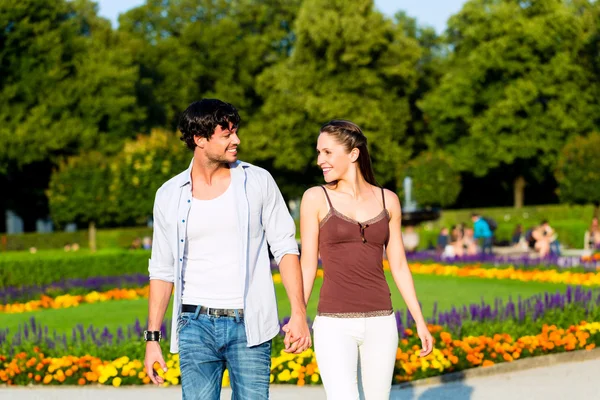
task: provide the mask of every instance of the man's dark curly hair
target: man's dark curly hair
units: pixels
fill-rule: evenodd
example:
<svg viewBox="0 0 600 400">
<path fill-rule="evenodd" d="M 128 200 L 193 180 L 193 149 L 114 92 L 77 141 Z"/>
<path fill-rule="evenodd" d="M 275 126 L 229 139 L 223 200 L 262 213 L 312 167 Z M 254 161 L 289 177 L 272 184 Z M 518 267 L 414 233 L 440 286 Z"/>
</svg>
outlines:
<svg viewBox="0 0 600 400">
<path fill-rule="evenodd" d="M 191 104 L 183 113 L 180 119 L 178 128 L 181 133 L 181 140 L 185 142 L 190 150 L 194 150 L 196 146 L 195 136 L 201 136 L 209 140 L 218 125 L 223 129 L 229 129 L 229 124 L 232 123 L 234 129 L 239 126 L 241 119 L 235 107 L 230 104 L 217 99 L 202 99 Z"/>
</svg>

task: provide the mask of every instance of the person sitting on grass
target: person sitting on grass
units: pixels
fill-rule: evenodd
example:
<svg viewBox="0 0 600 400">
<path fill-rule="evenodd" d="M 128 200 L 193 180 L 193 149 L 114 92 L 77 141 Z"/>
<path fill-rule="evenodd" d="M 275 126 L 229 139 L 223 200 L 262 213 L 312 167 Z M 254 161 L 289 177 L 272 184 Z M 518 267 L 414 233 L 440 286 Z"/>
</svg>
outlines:
<svg viewBox="0 0 600 400">
<path fill-rule="evenodd" d="M 589 229 L 585 232 L 584 245 L 585 250 L 600 250 L 600 229 L 598 217 L 594 217 L 591 223 Z"/>
</svg>

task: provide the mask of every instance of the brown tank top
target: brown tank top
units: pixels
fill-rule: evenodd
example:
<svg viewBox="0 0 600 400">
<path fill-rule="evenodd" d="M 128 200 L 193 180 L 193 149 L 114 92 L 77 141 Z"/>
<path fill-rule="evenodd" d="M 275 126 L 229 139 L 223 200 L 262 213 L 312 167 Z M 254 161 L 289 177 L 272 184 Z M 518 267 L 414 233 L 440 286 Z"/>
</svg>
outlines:
<svg viewBox="0 0 600 400">
<path fill-rule="evenodd" d="M 344 215 L 334 208 L 325 187 L 323 187 L 329 206 L 329 212 L 320 223 L 319 246 L 320 255 L 323 263 L 324 278 L 318 305 L 318 314 L 325 316 L 348 317 L 364 317 L 388 315 L 392 313 L 391 295 L 383 269 L 383 250 L 389 238 L 389 214 L 385 206 L 385 196 L 382 188 L 383 209 L 379 215 L 367 221 L 359 222 Z"/>
</svg>

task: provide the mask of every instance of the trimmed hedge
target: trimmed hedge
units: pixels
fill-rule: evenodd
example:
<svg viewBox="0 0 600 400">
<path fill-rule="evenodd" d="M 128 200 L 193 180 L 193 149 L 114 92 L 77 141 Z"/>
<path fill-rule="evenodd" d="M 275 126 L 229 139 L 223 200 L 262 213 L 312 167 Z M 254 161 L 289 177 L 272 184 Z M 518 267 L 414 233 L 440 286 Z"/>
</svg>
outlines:
<svg viewBox="0 0 600 400">
<path fill-rule="evenodd" d="M 513 231 L 516 224 L 521 223 L 525 230 L 544 219 L 548 219 L 551 226 L 555 228 L 559 236 L 559 240 L 563 245 L 573 248 L 582 248 L 584 234 L 590 223 L 594 212 L 593 205 L 580 206 L 576 205 L 549 205 L 545 206 L 529 206 L 521 209 L 507 208 L 489 208 L 462 210 L 449 210 L 443 211 L 440 220 L 424 224 L 419 229 L 421 238 L 419 248 L 426 248 L 429 242 L 435 245 L 437 236 L 442 226 L 450 226 L 459 223 L 471 224 L 470 215 L 474 211 L 493 218 L 498 222 L 498 229 L 496 233 L 496 240 L 510 240 Z M 67 243 L 77 243 L 84 249 L 89 247 L 87 230 L 70 233 L 62 232 L 47 234 L 30 233 L 17 235 L 4 235 L 0 245 L 0 250 L 27 250 L 32 247 L 42 250 L 53 249 L 62 249 Z M 127 249 L 136 237 L 152 236 L 152 228 L 144 227 L 134 227 L 132 228 L 104 229 L 97 229 L 97 246 L 98 250 L 107 249 Z M 299 224 L 296 220 L 297 236 L 299 238 Z"/>
<path fill-rule="evenodd" d="M 1 251 L 27 250 L 33 247 L 39 250 L 61 249 L 67 244 L 77 243 L 83 249 L 89 248 L 89 239 L 87 229 L 73 232 L 33 233 L 29 233 L 14 235 L 4 235 L 7 241 L 2 240 L 2 245 L 0 248 Z M 131 228 L 105 229 L 98 229 L 96 235 L 97 249 L 127 249 L 136 238 L 142 238 L 146 236 L 152 237 L 152 228 L 144 227 L 135 227 Z"/>
<path fill-rule="evenodd" d="M 95 253 L 84 251 L 69 253 L 58 251 L 45 253 L 41 255 L 25 253 L 4 254 L 0 258 L 0 288 L 50 284 L 66 278 L 87 278 L 101 276 L 113 276 L 138 273 L 147 274 L 150 252 L 145 250 L 127 251 L 108 250 Z"/>
</svg>

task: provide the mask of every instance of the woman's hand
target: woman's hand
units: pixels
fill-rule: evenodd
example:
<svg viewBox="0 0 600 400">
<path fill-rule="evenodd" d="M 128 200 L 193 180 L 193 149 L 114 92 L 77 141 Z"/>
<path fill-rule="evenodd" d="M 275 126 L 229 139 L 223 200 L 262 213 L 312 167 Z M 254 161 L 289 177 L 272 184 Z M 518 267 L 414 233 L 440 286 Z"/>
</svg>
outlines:
<svg viewBox="0 0 600 400">
<path fill-rule="evenodd" d="M 426 323 L 422 323 L 417 325 L 417 332 L 420 339 L 422 343 L 422 349 L 419 356 L 424 357 L 431 353 L 433 349 L 433 338 L 427 327 Z"/>
</svg>

